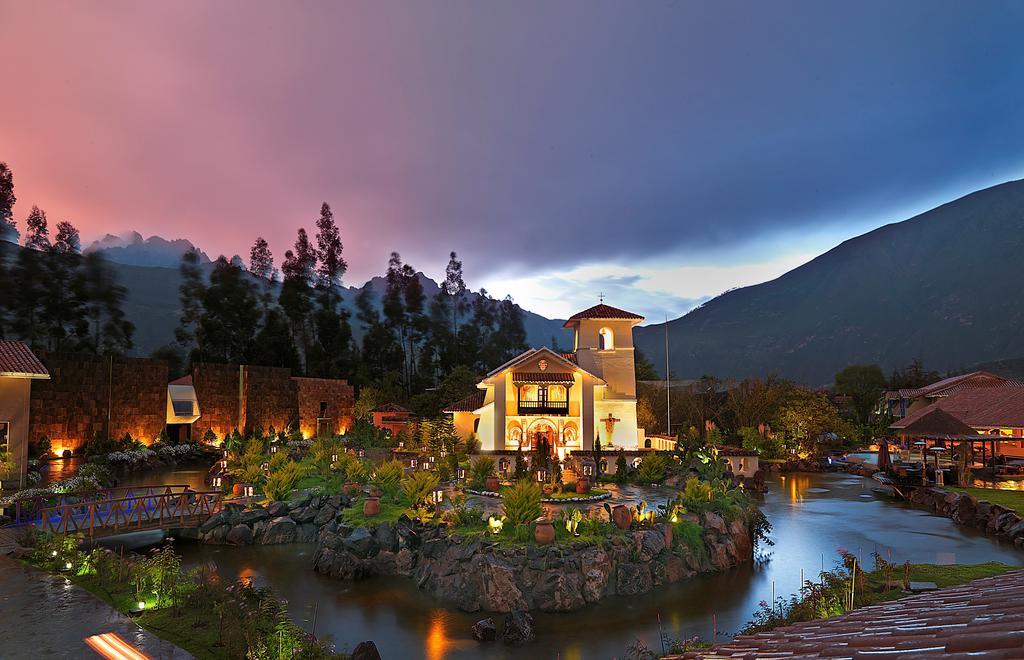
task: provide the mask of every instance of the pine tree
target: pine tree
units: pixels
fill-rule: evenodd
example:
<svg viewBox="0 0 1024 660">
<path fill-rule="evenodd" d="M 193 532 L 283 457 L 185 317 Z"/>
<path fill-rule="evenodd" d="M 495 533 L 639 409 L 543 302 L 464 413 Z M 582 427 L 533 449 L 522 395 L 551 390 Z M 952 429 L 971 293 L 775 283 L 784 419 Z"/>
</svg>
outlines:
<svg viewBox="0 0 1024 660">
<path fill-rule="evenodd" d="M 34 205 L 26 219 L 26 235 L 24 246 L 31 249 L 42 251 L 48 250 L 50 246 L 49 235 L 49 231 L 45 212 L 38 207 Z"/>
<path fill-rule="evenodd" d="M 18 234 L 13 214 L 13 208 L 16 202 L 14 190 L 13 174 L 5 162 L 0 162 L 0 240 L 15 242 Z"/>
<path fill-rule="evenodd" d="M 256 293 L 252 284 L 241 267 L 221 256 L 214 263 L 202 300 L 202 312 L 198 322 L 197 336 L 203 349 L 202 359 L 241 364 L 247 362 L 252 350 L 260 315 Z"/>
<path fill-rule="evenodd" d="M 321 208 L 321 214 L 316 224 L 317 228 L 317 250 L 316 255 L 319 260 L 319 267 L 317 271 L 320 285 L 324 287 L 332 287 L 340 284 L 342 278 L 347 271 L 347 263 L 343 257 L 343 245 L 340 237 L 340 233 L 329 205 L 325 201 Z"/>
<path fill-rule="evenodd" d="M 135 326 L 125 318 L 122 306 L 127 293 L 125 288 L 118 284 L 116 275 L 99 252 L 91 252 L 82 259 L 82 269 L 79 277 L 80 295 L 85 304 L 86 318 L 89 324 L 89 335 L 84 344 L 87 349 L 99 354 L 119 353 L 131 349 L 133 345 L 132 338 Z"/>
<path fill-rule="evenodd" d="M 451 311 L 452 315 L 452 335 L 457 337 L 459 316 L 466 311 L 466 304 L 464 298 L 466 290 L 463 274 L 463 266 L 462 261 L 458 260 L 456 252 L 452 251 L 446 269 L 445 283 L 442 288 L 447 295 L 452 297 Z"/>
<path fill-rule="evenodd" d="M 203 311 L 203 300 L 205 296 L 206 288 L 205 279 L 199 266 L 199 253 L 193 249 L 183 254 L 180 269 L 182 283 L 179 288 L 179 299 L 181 307 L 181 313 L 179 324 L 175 331 L 176 340 L 194 356 L 202 360 L 203 348 L 198 332 L 198 327 Z"/>
<path fill-rule="evenodd" d="M 250 261 L 248 269 L 250 273 L 259 278 L 273 282 L 277 279 L 277 271 L 274 265 L 273 256 L 265 239 L 261 237 L 257 237 L 250 251 Z"/>
<path fill-rule="evenodd" d="M 294 249 L 286 251 L 282 269 L 283 280 L 279 298 L 279 304 L 290 324 L 292 335 L 300 349 L 304 363 L 308 365 L 308 359 L 311 349 L 313 334 L 310 318 L 313 310 L 311 285 L 316 265 L 316 253 L 309 241 L 306 231 L 300 227 Z"/>
<path fill-rule="evenodd" d="M 85 316 L 84 295 L 78 282 L 81 265 L 79 232 L 69 222 L 63 221 L 57 224 L 58 233 L 46 256 L 47 285 L 43 294 L 41 322 L 46 329 L 49 350 L 64 350 L 72 348 L 70 341 L 72 337 L 86 337 L 89 330 Z"/>
</svg>

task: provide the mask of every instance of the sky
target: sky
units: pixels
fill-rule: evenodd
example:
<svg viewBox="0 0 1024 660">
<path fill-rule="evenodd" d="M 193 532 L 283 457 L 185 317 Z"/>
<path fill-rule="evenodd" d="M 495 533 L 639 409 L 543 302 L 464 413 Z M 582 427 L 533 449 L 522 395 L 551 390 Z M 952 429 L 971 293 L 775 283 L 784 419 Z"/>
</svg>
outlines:
<svg viewBox="0 0 1024 660">
<path fill-rule="evenodd" d="M 673 317 L 728 289 L 771 279 L 859 233 L 911 216 L 974 190 L 1024 176 L 1024 3 L 916 1 L 798 2 L 583 1 L 281 2 L 27 2 L 0 0 L 0 158 L 14 170 L 19 223 L 37 203 L 52 221 L 72 220 L 86 240 L 130 230 L 192 241 L 210 254 L 246 255 L 256 236 L 265 236 L 279 261 L 301 225 L 312 232 L 322 200 L 332 204 L 345 244 L 351 286 L 383 272 L 391 250 L 436 279 L 454 249 L 464 261 L 467 283 L 551 317 L 564 317 L 599 300 L 658 319 Z"/>
</svg>

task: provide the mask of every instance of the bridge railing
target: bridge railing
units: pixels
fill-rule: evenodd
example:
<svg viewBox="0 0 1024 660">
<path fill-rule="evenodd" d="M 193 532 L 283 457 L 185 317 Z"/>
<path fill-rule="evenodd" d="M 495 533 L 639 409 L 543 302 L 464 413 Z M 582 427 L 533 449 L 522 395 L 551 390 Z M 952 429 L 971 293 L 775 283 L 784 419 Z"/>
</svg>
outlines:
<svg viewBox="0 0 1024 660">
<path fill-rule="evenodd" d="M 75 494 L 69 493 L 48 497 L 39 497 L 29 500 L 20 500 L 13 504 L 13 525 L 19 525 L 38 524 L 41 518 L 41 513 L 44 509 L 102 501 L 157 495 L 179 494 L 188 491 L 191 487 L 187 484 L 163 484 L 161 485 L 149 485 L 106 488 L 84 494 Z"/>
<path fill-rule="evenodd" d="M 147 494 L 123 498 L 66 504 L 44 508 L 36 525 L 42 530 L 60 534 L 84 533 L 93 536 L 98 532 L 105 534 L 119 532 L 172 527 L 206 519 L 219 511 L 222 506 L 222 494 L 218 491 L 186 491 L 178 493 Z"/>
</svg>

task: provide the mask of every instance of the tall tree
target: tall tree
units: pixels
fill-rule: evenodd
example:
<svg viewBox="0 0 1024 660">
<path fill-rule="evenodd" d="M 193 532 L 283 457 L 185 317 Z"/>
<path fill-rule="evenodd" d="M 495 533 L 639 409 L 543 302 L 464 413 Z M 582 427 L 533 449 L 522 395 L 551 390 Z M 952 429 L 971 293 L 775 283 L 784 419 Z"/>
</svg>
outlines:
<svg viewBox="0 0 1024 660">
<path fill-rule="evenodd" d="M 5 162 L 0 162 L 0 240 L 7 240 L 13 242 L 17 240 L 17 231 L 13 213 L 13 208 L 16 202 L 14 191 L 13 173 Z"/>
<path fill-rule="evenodd" d="M 887 386 L 886 379 L 879 365 L 875 364 L 867 365 L 851 365 L 836 374 L 834 388 L 837 393 L 849 397 L 854 414 L 856 423 L 867 424 L 880 396 Z"/>
<path fill-rule="evenodd" d="M 63 221 L 57 224 L 58 233 L 46 256 L 47 285 L 44 293 L 42 321 L 48 336 L 47 344 L 50 350 L 63 350 L 72 348 L 71 339 L 86 337 L 89 331 L 82 287 L 78 284 L 81 265 L 79 232 L 70 222 Z"/>
<path fill-rule="evenodd" d="M 303 362 L 307 361 L 311 350 L 313 331 L 310 318 L 313 310 L 311 285 L 317 260 L 316 253 L 309 240 L 305 229 L 299 228 L 294 250 L 287 250 L 281 268 L 283 279 L 278 302 L 289 322 L 292 334 L 301 350 Z"/>
<path fill-rule="evenodd" d="M 265 239 L 261 237 L 257 237 L 250 251 L 249 272 L 255 276 L 273 282 L 276 278 L 277 272 L 274 266 L 273 256 Z"/>
<path fill-rule="evenodd" d="M 252 284 L 241 267 L 221 256 L 214 263 L 202 300 L 202 313 L 199 320 L 197 332 L 202 348 L 201 359 L 232 363 L 246 363 L 253 349 L 253 344 L 260 318 L 260 313 L 256 293 Z"/>
<path fill-rule="evenodd" d="M 179 288 L 179 298 L 181 309 L 179 324 L 175 331 L 176 339 L 191 355 L 195 354 L 202 355 L 202 349 L 201 338 L 198 333 L 198 326 L 203 313 L 203 302 L 206 290 L 205 279 L 199 265 L 199 252 L 193 249 L 183 254 L 180 269 L 182 282 Z"/>
<path fill-rule="evenodd" d="M 467 305 L 464 298 L 466 287 L 463 274 L 463 262 L 457 258 L 456 252 L 452 250 L 446 269 L 445 281 L 442 288 L 445 293 L 452 298 L 451 310 L 452 316 L 452 336 L 458 336 L 458 323 L 460 315 L 466 311 Z"/>
<path fill-rule="evenodd" d="M 126 319 L 123 310 L 123 303 L 127 294 L 126 289 L 118 283 L 116 274 L 106 261 L 100 252 L 91 252 L 82 258 L 82 267 L 78 282 L 81 297 L 85 302 L 86 319 L 89 323 L 89 335 L 84 344 L 87 349 L 99 354 L 117 354 L 133 348 L 134 325 Z"/>
<path fill-rule="evenodd" d="M 50 245 L 48 224 L 45 212 L 38 207 L 34 205 L 26 219 L 26 234 L 24 245 L 27 248 L 41 251 L 49 249 Z"/>
<path fill-rule="evenodd" d="M 324 202 L 321 208 L 321 214 L 316 223 L 317 229 L 317 245 L 316 256 L 319 261 L 319 266 L 317 270 L 320 285 L 326 287 L 332 287 L 340 284 L 342 278 L 347 270 L 347 263 L 343 257 L 343 247 L 339 229 L 335 222 L 333 213 L 328 203 Z"/>
</svg>

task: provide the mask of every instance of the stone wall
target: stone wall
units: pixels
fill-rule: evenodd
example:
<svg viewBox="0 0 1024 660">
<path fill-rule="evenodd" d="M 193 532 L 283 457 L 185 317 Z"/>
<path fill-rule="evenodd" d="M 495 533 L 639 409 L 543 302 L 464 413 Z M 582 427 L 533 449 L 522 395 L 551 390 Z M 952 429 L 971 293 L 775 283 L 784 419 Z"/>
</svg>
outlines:
<svg viewBox="0 0 1024 660">
<path fill-rule="evenodd" d="M 201 416 L 193 425 L 192 438 L 201 439 L 206 432 L 212 429 L 218 438 L 223 438 L 237 427 L 245 427 L 240 416 L 239 403 L 240 371 L 238 365 L 210 363 L 197 363 L 193 366 L 192 383 L 195 390 Z"/>
<path fill-rule="evenodd" d="M 708 556 L 692 551 L 665 531 L 667 526 L 635 530 L 600 543 L 582 542 L 565 545 L 500 547 L 491 542 L 465 539 L 448 533 L 444 526 L 424 525 L 403 516 L 397 523 L 351 529 L 337 520 L 323 526 L 314 562 L 315 571 L 342 579 L 360 579 L 375 575 L 399 575 L 411 578 L 422 589 L 451 602 L 464 611 L 510 612 L 516 610 L 573 611 L 612 595 L 635 596 L 706 571 L 723 570 L 752 559 L 753 549 L 749 530 L 741 520 L 728 524 L 715 514 L 706 514 L 703 518 L 691 517 L 704 528 Z"/>
<path fill-rule="evenodd" d="M 51 374 L 51 380 L 34 380 L 31 391 L 29 437 L 31 442 L 45 436 L 50 438 L 55 451 L 78 449 L 87 440 L 107 428 L 108 410 L 110 417 L 110 436 L 120 438 L 127 433 L 148 443 L 155 439 L 165 426 L 168 376 L 167 363 L 160 360 L 118 357 L 113 358 L 83 354 L 37 352 Z"/>
<path fill-rule="evenodd" d="M 284 430 L 291 424 L 297 421 L 298 413 L 295 388 L 288 368 L 253 366 L 246 367 L 245 388 L 246 395 L 244 404 L 245 412 L 244 427 L 260 427 L 266 431 L 272 426 L 277 430 Z"/>
<path fill-rule="evenodd" d="M 330 420 L 329 424 L 331 433 L 338 435 L 352 426 L 354 406 L 354 389 L 344 380 L 297 377 L 292 379 L 295 384 L 298 412 L 303 434 L 312 437 L 317 434 L 317 422 L 321 412 L 321 403 L 326 403 L 326 413 L 325 418 Z"/>
<path fill-rule="evenodd" d="M 914 488 L 908 495 L 908 500 L 916 505 L 925 507 L 940 515 L 946 516 L 959 524 L 973 526 L 993 535 L 1001 536 L 1010 539 L 1018 547 L 1024 547 L 1024 521 L 1014 511 L 962 492 L 949 491 L 936 487 Z"/>
<path fill-rule="evenodd" d="M 323 526 L 335 520 L 339 511 L 350 504 L 349 498 L 343 495 L 316 497 L 307 494 L 286 502 L 274 502 L 247 508 L 239 503 L 227 502 L 221 511 L 210 518 L 197 529 L 176 530 L 175 536 L 195 539 L 208 544 L 248 545 L 268 545 L 298 542 L 305 543 L 315 542 Z"/>
</svg>

